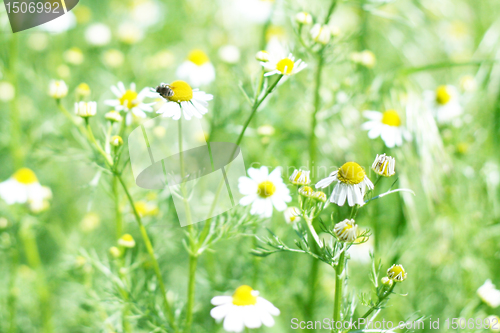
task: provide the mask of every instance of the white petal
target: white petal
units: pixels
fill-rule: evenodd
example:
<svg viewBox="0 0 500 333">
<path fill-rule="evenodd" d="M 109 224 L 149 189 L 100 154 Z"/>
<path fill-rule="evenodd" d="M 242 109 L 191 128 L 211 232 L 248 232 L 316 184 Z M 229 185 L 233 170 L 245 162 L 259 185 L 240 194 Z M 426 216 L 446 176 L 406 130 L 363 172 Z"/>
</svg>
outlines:
<svg viewBox="0 0 500 333">
<path fill-rule="evenodd" d="M 244 195 L 256 194 L 258 189 L 258 185 L 255 181 L 250 178 L 243 176 L 238 179 L 238 188 L 240 193 Z"/>
<path fill-rule="evenodd" d="M 243 331 L 244 327 L 243 320 L 243 315 L 240 310 L 238 306 L 233 306 L 235 307 L 231 307 L 226 316 L 224 320 L 223 328 L 228 332 L 239 332 Z"/>
<path fill-rule="evenodd" d="M 233 304 L 228 303 L 228 304 L 221 305 L 214 308 L 210 311 L 210 313 L 211 317 L 218 321 L 222 320 L 227 314 L 229 312 L 232 305 Z"/>
<path fill-rule="evenodd" d="M 258 297 L 257 300 L 257 306 L 262 307 L 268 312 L 273 315 L 276 316 L 280 315 L 280 310 L 274 306 L 271 302 L 262 297 Z"/>
<path fill-rule="evenodd" d="M 249 305 L 251 306 L 247 306 L 243 307 L 245 312 L 243 316 L 243 321 L 245 326 L 249 328 L 259 328 L 262 324 L 260 317 L 260 313 L 259 313 L 254 305 Z"/>
<path fill-rule="evenodd" d="M 318 190 L 319 189 L 327 187 L 336 180 L 336 177 L 329 176 L 329 177 L 323 179 L 318 182 L 315 186 Z"/>
<path fill-rule="evenodd" d="M 380 122 L 382 120 L 383 116 L 384 115 L 380 112 L 376 111 L 364 111 L 363 114 L 363 116 L 371 120 L 379 121 Z"/>
<path fill-rule="evenodd" d="M 224 304 L 232 302 L 232 297 L 230 296 L 216 296 L 212 298 L 211 303 L 211 304 L 215 305 L 215 306 Z"/>
<path fill-rule="evenodd" d="M 243 197 L 239 200 L 239 204 L 243 206 L 246 206 L 254 202 L 257 198 L 257 194 L 251 194 Z"/>
</svg>

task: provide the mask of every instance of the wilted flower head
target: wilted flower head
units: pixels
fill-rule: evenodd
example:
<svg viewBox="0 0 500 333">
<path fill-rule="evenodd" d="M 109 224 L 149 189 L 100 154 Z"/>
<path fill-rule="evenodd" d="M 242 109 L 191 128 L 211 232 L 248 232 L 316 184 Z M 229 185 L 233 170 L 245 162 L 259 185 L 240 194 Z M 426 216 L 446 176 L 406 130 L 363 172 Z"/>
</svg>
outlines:
<svg viewBox="0 0 500 333">
<path fill-rule="evenodd" d="M 300 12 L 296 14 L 295 19 L 297 23 L 307 25 L 311 24 L 313 21 L 312 15 L 307 12 Z"/>
<path fill-rule="evenodd" d="M 81 101 L 76 103 L 75 104 L 75 114 L 80 117 L 85 118 L 91 117 L 96 115 L 97 103 L 92 101 L 88 102 Z"/>
<path fill-rule="evenodd" d="M 295 169 L 292 175 L 290 176 L 289 180 L 292 184 L 297 185 L 309 185 L 311 182 L 310 175 L 310 171 L 307 171 L 299 169 Z"/>
<path fill-rule="evenodd" d="M 329 26 L 316 23 L 312 28 L 310 32 L 312 39 L 316 42 L 320 44 L 326 45 L 330 41 L 332 34 L 330 29 Z"/>
<path fill-rule="evenodd" d="M 390 156 L 386 156 L 386 154 L 377 155 L 376 158 L 372 165 L 372 170 L 379 175 L 386 177 L 390 177 L 394 175 L 395 173 L 395 158 L 394 158 Z"/>
<path fill-rule="evenodd" d="M 52 98 L 59 99 L 63 98 L 67 95 L 68 91 L 68 90 L 67 86 L 63 80 L 51 80 L 49 84 L 49 94 Z"/>
<path fill-rule="evenodd" d="M 334 230 L 334 231 L 336 235 L 341 241 L 348 242 L 350 243 L 355 241 L 357 237 L 357 226 L 354 219 L 347 219 L 345 220 L 340 222 L 335 225 Z"/>
<path fill-rule="evenodd" d="M 402 265 L 393 265 L 388 269 L 387 274 L 388 278 L 389 278 L 397 282 L 401 282 L 405 280 L 407 278 L 407 274 L 404 269 Z"/>
<path fill-rule="evenodd" d="M 302 214 L 299 208 L 297 207 L 288 207 L 284 212 L 285 221 L 288 223 L 296 222 L 300 220 L 300 217 Z"/>
</svg>

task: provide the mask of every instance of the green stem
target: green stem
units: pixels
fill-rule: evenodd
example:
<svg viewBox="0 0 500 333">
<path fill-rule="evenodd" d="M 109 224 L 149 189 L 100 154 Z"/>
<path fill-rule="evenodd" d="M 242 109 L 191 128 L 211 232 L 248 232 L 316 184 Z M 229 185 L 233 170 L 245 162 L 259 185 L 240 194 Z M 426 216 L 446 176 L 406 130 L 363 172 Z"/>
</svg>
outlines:
<svg viewBox="0 0 500 333">
<path fill-rule="evenodd" d="M 188 292 L 187 306 L 186 317 L 186 322 L 184 330 L 185 333 L 189 333 L 191 330 L 192 321 L 193 317 L 193 311 L 195 292 L 196 271 L 198 256 L 190 254 L 189 259 L 189 269 Z"/>
<path fill-rule="evenodd" d="M 361 318 L 366 319 L 371 313 L 377 309 L 379 309 L 382 303 L 393 291 L 395 287 L 396 283 L 392 283 L 394 284 L 390 287 L 390 289 L 383 293 L 383 295 L 379 297 L 377 304 L 370 308 Z"/>
<path fill-rule="evenodd" d="M 148 253 L 152 262 L 154 271 L 157 278 L 161 293 L 163 302 L 164 309 L 168 317 L 169 322 L 172 328 L 173 327 L 175 332 L 178 332 L 175 322 L 175 318 L 172 310 L 168 302 L 166 294 L 166 289 L 163 280 L 160 268 L 157 260 L 155 254 L 152 244 L 145 228 L 143 224 L 140 216 L 136 209 L 135 204 L 121 175 L 115 172 L 115 174 L 119 181 L 122 187 L 131 206 L 134 215 L 137 222 L 144 242 Z"/>
<path fill-rule="evenodd" d="M 307 320 L 312 320 L 314 313 L 314 307 L 315 307 L 317 283 L 319 278 L 319 260 L 316 258 L 312 258 L 310 273 L 309 275 L 308 292 L 309 297 L 304 312 Z M 312 251 L 316 253 L 320 247 L 320 240 L 318 235 L 314 228 L 313 224 L 314 218 L 304 215 L 307 227 L 315 242 L 311 244 Z"/>
<path fill-rule="evenodd" d="M 15 95 L 10 104 L 10 120 L 11 124 L 10 139 L 10 148 L 14 166 L 17 169 L 21 168 L 24 163 L 23 151 L 21 149 L 21 129 L 19 117 L 18 96 L 17 62 L 18 58 L 18 37 L 15 33 L 11 38 L 11 42 L 9 56 L 9 66 L 8 77 L 15 90 Z"/>
<path fill-rule="evenodd" d="M 93 144 L 96 149 L 105 159 L 106 163 L 107 163 L 109 168 L 112 169 L 113 163 L 113 162 L 110 156 L 104 151 L 100 145 L 96 140 L 93 134 L 88 117 L 86 117 L 85 120 L 88 136 L 89 141 Z"/>
<path fill-rule="evenodd" d="M 315 135 L 315 132 L 317 124 L 317 113 L 319 112 L 320 108 L 321 101 L 320 96 L 320 92 L 322 75 L 322 71 L 324 64 L 324 60 L 323 53 L 321 50 L 320 52 L 316 69 L 315 77 L 314 100 L 314 108 L 311 120 L 311 129 L 309 142 L 310 144 L 309 149 L 311 168 L 313 164 L 316 159 L 316 151 L 317 139 Z"/>
<path fill-rule="evenodd" d="M 40 309 L 43 328 L 42 332 L 46 333 L 53 332 L 52 317 L 50 299 L 50 292 L 47 286 L 45 276 L 41 262 L 35 235 L 31 227 L 30 222 L 26 222 L 21 226 L 20 233 L 20 237 L 23 243 L 25 253 L 28 263 L 38 276 L 36 283 L 40 302 Z"/>
<path fill-rule="evenodd" d="M 123 234 L 123 224 L 122 217 L 120 209 L 120 200 L 119 193 L 118 189 L 119 181 L 116 175 L 113 175 L 112 182 L 112 188 L 114 200 L 115 210 L 116 233 L 116 238 L 119 239 Z"/>
<path fill-rule="evenodd" d="M 18 292 L 16 286 L 16 281 L 18 269 L 19 259 L 19 255 L 18 251 L 15 247 L 12 249 L 11 260 L 11 266 L 9 284 L 9 292 L 7 301 L 9 310 L 9 319 L 10 323 L 9 328 L 9 333 L 15 333 L 17 330 L 16 320 L 17 296 Z"/>
<path fill-rule="evenodd" d="M 335 283 L 335 292 L 334 305 L 333 318 L 334 324 L 341 320 L 341 312 L 343 297 L 344 275 L 345 265 L 346 267 L 345 253 L 346 249 L 344 244 L 344 248 L 339 258 L 338 264 L 335 269 L 336 274 Z"/>
</svg>

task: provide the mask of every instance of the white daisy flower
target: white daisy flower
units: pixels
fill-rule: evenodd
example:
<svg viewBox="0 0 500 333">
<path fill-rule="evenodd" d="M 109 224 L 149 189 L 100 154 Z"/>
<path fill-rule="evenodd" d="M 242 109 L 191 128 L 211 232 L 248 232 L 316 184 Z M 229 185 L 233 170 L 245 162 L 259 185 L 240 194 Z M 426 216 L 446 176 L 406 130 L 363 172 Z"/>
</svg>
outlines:
<svg viewBox="0 0 500 333">
<path fill-rule="evenodd" d="M 207 85 L 214 81 L 216 76 L 214 67 L 210 61 L 206 53 L 201 50 L 195 49 L 190 52 L 187 58 L 179 67 L 176 74 L 180 78 L 186 81 L 190 84 L 194 86 L 200 86 Z"/>
<path fill-rule="evenodd" d="M 49 188 L 41 185 L 38 180 L 34 172 L 28 168 L 21 168 L 14 173 L 10 178 L 0 184 L 0 196 L 6 203 L 10 205 L 18 203 L 21 204 L 28 203 L 33 212 L 38 212 L 48 207 L 48 200 L 53 196 Z"/>
<path fill-rule="evenodd" d="M 287 57 L 281 56 L 277 56 L 271 52 L 268 62 L 261 62 L 262 66 L 268 71 L 265 75 L 266 76 L 276 75 L 274 74 L 289 76 L 294 75 L 298 73 L 308 66 L 307 64 L 300 59 L 296 61 L 294 57 L 291 53 Z"/>
<path fill-rule="evenodd" d="M 252 329 L 258 328 L 262 326 L 272 327 L 275 322 L 273 316 L 278 316 L 281 312 L 272 303 L 259 296 L 259 292 L 246 285 L 243 285 L 237 288 L 233 296 L 217 296 L 211 299 L 211 303 L 216 307 L 211 310 L 210 315 L 218 322 L 224 320 L 223 325 L 224 330 L 228 332 L 242 332 L 246 327 Z"/>
<path fill-rule="evenodd" d="M 116 97 L 116 99 L 106 100 L 104 104 L 114 107 L 116 111 L 123 111 L 127 112 L 126 119 L 127 124 L 132 123 L 132 116 L 139 118 L 147 118 L 145 112 L 149 112 L 153 111 L 152 104 L 147 104 L 143 102 L 146 97 L 156 97 L 156 94 L 152 94 L 149 87 L 144 88 L 137 94 L 135 83 L 131 83 L 129 89 L 126 89 L 122 82 L 118 82 L 117 86 L 111 86 L 111 90 Z"/>
<path fill-rule="evenodd" d="M 489 279 L 485 281 L 485 282 L 482 286 L 477 289 L 477 293 L 481 300 L 488 305 L 493 308 L 500 306 L 500 290 L 497 289 L 490 279 Z"/>
<path fill-rule="evenodd" d="M 373 190 L 374 186 L 373 183 L 369 180 L 363 168 L 358 164 L 354 162 L 347 162 L 337 170 L 333 172 L 326 178 L 320 181 L 316 184 L 316 188 L 325 188 L 336 181 L 337 183 L 334 188 L 330 198 L 330 202 L 335 203 L 340 206 L 344 205 L 347 199 L 349 206 L 359 205 L 363 207 L 364 203 L 363 198 L 366 192 L 366 187 Z"/>
<path fill-rule="evenodd" d="M 424 92 L 424 101 L 429 109 L 431 110 L 438 123 L 448 123 L 462 114 L 463 109 L 459 102 L 459 94 L 458 89 L 451 85 L 441 85 L 434 91 L 429 90 Z"/>
<path fill-rule="evenodd" d="M 334 230 L 335 233 L 338 238 L 342 241 L 351 243 L 355 241 L 357 238 L 357 226 L 354 219 L 344 219 L 346 220 L 340 222 L 335 225 Z"/>
<path fill-rule="evenodd" d="M 295 169 L 292 175 L 290 176 L 289 180 L 292 184 L 297 185 L 309 185 L 311 182 L 310 175 L 310 171 L 307 171 L 299 169 Z"/>
<path fill-rule="evenodd" d="M 212 100 L 213 96 L 197 89 L 192 89 L 190 85 L 184 81 L 178 80 L 169 84 L 161 83 L 156 90 L 157 96 L 160 95 L 166 102 L 162 104 L 156 112 L 163 115 L 163 117 L 170 117 L 175 120 L 179 120 L 183 113 L 186 120 L 190 120 L 193 116 L 197 118 L 202 118 L 202 116 L 208 112 L 208 101 Z"/>
<path fill-rule="evenodd" d="M 384 112 L 372 111 L 364 111 L 363 115 L 370 120 L 361 125 L 364 130 L 369 130 L 368 135 L 370 139 L 374 139 L 380 136 L 387 147 L 392 148 L 395 146 L 401 146 L 403 143 L 403 138 L 408 141 L 411 139 L 410 134 L 402 124 L 402 121 L 396 110 L 390 109 Z"/>
<path fill-rule="evenodd" d="M 299 208 L 297 207 L 288 207 L 284 212 L 285 221 L 288 223 L 296 222 L 300 221 L 301 218 L 300 217 L 302 214 Z"/>
<path fill-rule="evenodd" d="M 64 98 L 67 94 L 68 92 L 68 88 L 64 81 L 62 80 L 51 80 L 49 84 L 49 96 L 53 98 L 58 99 Z"/>
<path fill-rule="evenodd" d="M 244 206 L 252 204 L 250 213 L 253 215 L 258 215 L 262 217 L 272 217 L 273 206 L 279 211 L 284 211 L 287 207 L 286 203 L 291 201 L 290 191 L 284 183 L 281 176 L 281 168 L 275 168 L 270 174 L 267 166 L 262 166 L 260 169 L 250 168 L 248 172 L 249 177 L 240 177 L 238 186 L 240 193 L 245 196 L 240 199 L 239 203 Z"/>
</svg>

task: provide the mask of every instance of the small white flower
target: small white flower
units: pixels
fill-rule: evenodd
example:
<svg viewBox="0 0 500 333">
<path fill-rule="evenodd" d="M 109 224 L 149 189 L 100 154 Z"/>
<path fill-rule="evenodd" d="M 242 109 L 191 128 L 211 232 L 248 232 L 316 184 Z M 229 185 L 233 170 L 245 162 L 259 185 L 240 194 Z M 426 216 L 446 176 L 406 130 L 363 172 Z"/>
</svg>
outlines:
<svg viewBox="0 0 500 333">
<path fill-rule="evenodd" d="M 270 56 L 268 52 L 264 50 L 260 50 L 262 51 L 257 52 L 255 57 L 256 59 L 257 60 L 264 63 L 269 61 L 270 60 Z"/>
<path fill-rule="evenodd" d="M 80 117 L 85 118 L 91 117 L 96 115 L 97 105 L 97 103 L 92 101 L 90 102 L 81 101 L 76 103 L 75 104 L 75 114 Z"/>
<path fill-rule="evenodd" d="M 119 112 L 118 112 L 114 110 L 105 114 L 105 119 L 111 122 L 121 122 L 123 118 L 122 117 Z"/>
<path fill-rule="evenodd" d="M 300 12 L 296 14 L 295 19 L 297 23 L 307 25 L 312 24 L 313 20 L 312 15 L 306 12 Z"/>
<path fill-rule="evenodd" d="M 429 90 L 424 92 L 424 101 L 427 107 L 432 111 L 434 116 L 437 120 L 437 122 L 442 124 L 450 122 L 462 114 L 463 109 L 459 101 L 459 92 L 454 86 L 450 85 L 441 85 L 434 91 Z"/>
<path fill-rule="evenodd" d="M 330 41 L 332 34 L 331 30 L 330 30 L 329 26 L 325 25 L 322 25 L 318 23 L 313 26 L 310 32 L 312 39 L 316 42 L 320 44 L 326 45 Z"/>
<path fill-rule="evenodd" d="M 85 31 L 85 38 L 87 42 L 91 45 L 98 46 L 103 46 L 107 44 L 111 41 L 111 31 L 108 26 L 102 23 L 94 23 L 88 27 Z"/>
<path fill-rule="evenodd" d="M 364 111 L 363 115 L 370 120 L 361 125 L 364 130 L 369 130 L 368 135 L 370 139 L 374 139 L 380 136 L 387 147 L 392 148 L 395 146 L 402 146 L 404 137 L 408 142 L 411 138 L 410 134 L 402 124 L 402 120 L 396 111 L 391 109 L 384 112 L 372 111 Z"/>
<path fill-rule="evenodd" d="M 287 207 L 286 203 L 291 201 L 290 191 L 284 183 L 281 176 L 281 168 L 275 168 L 270 174 L 267 166 L 262 166 L 260 169 L 250 168 L 248 172 L 249 177 L 240 177 L 238 186 L 240 193 L 245 196 L 238 202 L 243 206 L 252 205 L 250 213 L 253 215 L 258 215 L 262 217 L 272 217 L 273 206 L 279 211 L 284 211 Z"/>
<path fill-rule="evenodd" d="M 106 100 L 104 103 L 115 108 L 116 111 L 123 111 L 127 112 L 126 119 L 126 123 L 129 124 L 132 122 L 132 116 L 139 118 L 145 118 L 147 117 L 145 112 L 149 112 L 153 111 L 152 104 L 147 104 L 143 102 L 146 97 L 156 97 L 156 94 L 152 93 L 149 88 L 143 88 L 138 94 L 136 91 L 136 87 L 135 83 L 131 83 L 129 89 L 126 89 L 122 82 L 118 82 L 117 86 L 111 86 L 111 90 L 116 97 L 116 99 Z"/>
<path fill-rule="evenodd" d="M 491 281 L 489 278 L 482 286 L 477 289 L 477 293 L 479 297 L 480 297 L 482 301 L 491 307 L 494 308 L 498 307 L 500 304 L 500 290 L 497 290 L 495 286 Z"/>
<path fill-rule="evenodd" d="M 179 78 L 186 81 L 190 84 L 197 87 L 209 84 L 215 80 L 215 69 L 211 62 L 206 53 L 201 50 L 195 49 L 190 52 L 187 59 L 180 65 L 176 73 Z"/>
<path fill-rule="evenodd" d="M 202 116 L 208 112 L 208 101 L 212 100 L 213 96 L 197 89 L 192 89 L 190 85 L 184 81 L 178 80 L 169 84 L 161 83 L 160 86 L 167 87 L 173 94 L 170 96 L 161 96 L 166 102 L 162 104 L 160 108 L 156 112 L 163 115 L 163 117 L 170 117 L 175 120 L 179 120 L 183 113 L 186 120 L 190 120 L 193 116 L 197 118 L 202 118 Z"/>
<path fill-rule="evenodd" d="M 68 91 L 68 90 L 67 86 L 63 80 L 51 80 L 49 84 L 49 94 L 52 98 L 59 99 L 63 98 L 67 95 Z"/>
<path fill-rule="evenodd" d="M 307 171 L 299 169 L 300 170 L 295 169 L 293 173 L 290 177 L 289 180 L 292 184 L 297 185 L 307 185 L 311 183 L 310 175 L 310 171 Z"/>
<path fill-rule="evenodd" d="M 136 244 L 134 239 L 133 238 L 130 234 L 124 234 L 123 237 L 122 235 L 118 241 L 118 245 L 128 248 L 132 248 L 135 247 Z"/>
<path fill-rule="evenodd" d="M 346 220 L 340 222 L 335 225 L 334 230 L 335 233 L 338 238 L 342 241 L 351 243 L 355 241 L 357 238 L 357 226 L 354 219 L 344 219 Z"/>
<path fill-rule="evenodd" d="M 266 76 L 276 75 L 274 74 L 289 76 L 294 75 L 298 73 L 308 66 L 300 59 L 296 61 L 294 57 L 291 53 L 287 57 L 281 56 L 276 56 L 275 54 L 271 54 L 268 62 L 261 62 L 262 66 L 268 71 L 265 75 Z"/>
<path fill-rule="evenodd" d="M 237 288 L 233 296 L 217 296 L 212 298 L 211 302 L 215 307 L 211 310 L 210 314 L 215 320 L 219 322 L 223 320 L 223 327 L 226 332 L 242 332 L 246 327 L 252 329 L 258 328 L 262 326 L 272 327 L 275 322 L 273 316 L 278 316 L 281 312 L 272 303 L 259 296 L 259 292 L 246 285 L 243 285 Z"/>
<path fill-rule="evenodd" d="M 390 177 L 394 175 L 395 173 L 395 158 L 388 156 L 385 154 L 379 155 L 377 154 L 376 158 L 372 165 L 372 170 L 379 175 L 386 177 Z"/>
<path fill-rule="evenodd" d="M 17 171 L 8 179 L 0 184 L 0 196 L 7 204 L 11 205 L 17 203 L 21 204 L 28 203 L 33 212 L 39 212 L 48 206 L 48 200 L 53 196 L 49 188 L 41 185 L 33 171 L 27 168 L 22 168 Z"/>
<path fill-rule="evenodd" d="M 343 206 L 347 200 L 349 206 L 359 205 L 363 207 L 364 203 L 363 197 L 364 197 L 366 191 L 366 187 L 373 189 L 374 185 L 366 175 L 366 173 L 360 165 L 354 162 L 347 162 L 337 170 L 333 172 L 326 178 L 320 181 L 316 184 L 316 188 L 325 188 L 334 182 L 337 182 L 330 197 L 330 202 L 335 203 L 340 206 Z"/>
<path fill-rule="evenodd" d="M 300 217 L 302 214 L 299 208 L 297 207 L 288 207 L 284 212 L 285 221 L 288 223 L 290 223 L 300 221 Z"/>
</svg>

